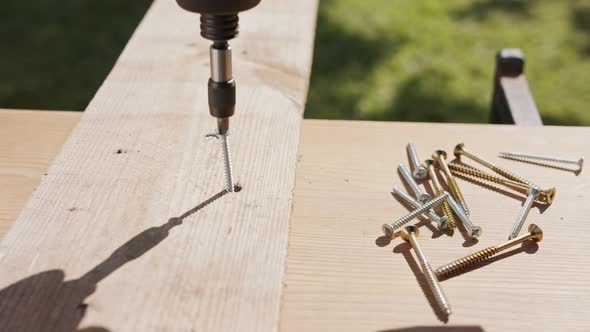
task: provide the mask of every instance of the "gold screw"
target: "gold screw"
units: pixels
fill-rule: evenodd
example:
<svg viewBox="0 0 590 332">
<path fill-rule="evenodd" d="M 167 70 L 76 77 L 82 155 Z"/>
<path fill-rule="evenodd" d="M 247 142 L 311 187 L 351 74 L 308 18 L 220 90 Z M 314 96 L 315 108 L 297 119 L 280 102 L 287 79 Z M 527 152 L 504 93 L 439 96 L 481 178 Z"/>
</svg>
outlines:
<svg viewBox="0 0 590 332">
<path fill-rule="evenodd" d="M 494 176 L 486 173 L 474 167 L 463 164 L 453 162 L 448 164 L 450 170 L 477 178 L 483 179 L 492 182 L 500 184 L 511 187 L 514 187 L 528 192 L 529 188 L 537 188 L 545 199 L 545 201 L 549 206 L 554 199 L 556 194 L 556 188 L 552 187 L 548 189 L 542 190 L 538 189 L 538 187 L 532 187 L 528 185 L 522 183 L 507 179 Z"/>
<path fill-rule="evenodd" d="M 454 149 L 454 153 L 457 158 L 463 155 L 477 162 L 490 169 L 496 173 L 501 175 L 511 180 L 526 184 L 532 187 L 539 187 L 531 182 L 513 173 L 503 169 L 476 156 L 469 152 L 464 149 L 464 143 L 458 143 Z"/>
<path fill-rule="evenodd" d="M 410 243 L 416 253 L 422 269 L 423 274 L 427 282 L 439 308 L 443 312 L 448 316 L 451 314 L 451 309 L 447 299 L 440 286 L 429 263 L 423 253 L 418 243 L 417 238 L 419 234 L 419 229 L 415 226 L 407 226 L 402 229 L 401 238 L 405 241 Z"/>
<path fill-rule="evenodd" d="M 530 239 L 536 242 L 542 241 L 543 233 L 541 228 L 534 224 L 530 224 L 528 228 L 528 233 L 515 238 L 501 244 L 497 246 L 493 246 L 486 248 L 442 266 L 435 270 L 435 274 L 439 279 L 444 278 L 450 275 L 468 267 L 476 263 L 487 259 L 506 249 Z"/>
<path fill-rule="evenodd" d="M 437 150 L 432 154 L 432 158 L 437 161 L 444 173 L 446 177 L 447 183 L 449 185 L 451 192 L 457 200 L 460 205 L 467 216 L 471 213 L 468 208 L 464 197 L 461 192 L 455 179 L 453 175 L 449 169 L 446 162 L 447 154 L 444 150 Z"/>
<path fill-rule="evenodd" d="M 434 167 L 434 162 L 432 159 L 428 159 L 423 162 L 424 167 L 428 170 L 429 176 L 432 181 L 436 195 L 441 195 L 444 191 L 436 175 Z M 456 226 L 456 222 L 450 204 L 446 200 L 442 202 L 441 208 L 445 216 L 447 217 L 449 226 L 453 230 Z"/>
</svg>

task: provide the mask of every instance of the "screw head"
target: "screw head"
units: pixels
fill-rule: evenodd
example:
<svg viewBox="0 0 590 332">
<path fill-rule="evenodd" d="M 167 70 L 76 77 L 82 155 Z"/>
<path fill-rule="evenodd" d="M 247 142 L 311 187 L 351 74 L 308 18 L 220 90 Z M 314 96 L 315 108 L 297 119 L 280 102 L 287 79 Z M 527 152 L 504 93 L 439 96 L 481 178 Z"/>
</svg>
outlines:
<svg viewBox="0 0 590 332">
<path fill-rule="evenodd" d="M 423 161 L 423 166 L 428 169 L 429 166 L 434 165 L 434 160 L 430 159 L 427 159 Z"/>
<path fill-rule="evenodd" d="M 544 190 L 542 190 L 541 193 L 545 198 L 548 205 L 552 204 L 553 201 L 556 195 L 556 188 L 554 187 Z"/>
<path fill-rule="evenodd" d="M 428 174 L 426 168 L 423 166 L 419 166 L 418 168 L 414 169 L 412 174 L 414 178 L 418 180 L 422 180 L 426 178 L 427 174 Z"/>
<path fill-rule="evenodd" d="M 404 241 L 409 242 L 410 240 L 410 235 L 413 234 L 416 236 L 420 235 L 419 234 L 419 230 L 416 226 L 412 225 L 410 225 L 404 227 L 401 232 L 401 237 Z"/>
<path fill-rule="evenodd" d="M 540 242 L 543 238 L 543 233 L 541 228 L 535 224 L 531 224 L 528 226 L 528 230 L 531 235 L 532 235 L 531 239 L 532 239 L 536 242 Z"/>
<path fill-rule="evenodd" d="M 425 204 L 426 203 L 432 199 L 432 197 L 431 195 L 427 193 L 422 193 L 424 194 L 419 195 L 418 199 L 421 204 Z"/>
<path fill-rule="evenodd" d="M 464 143 L 460 143 L 456 145 L 453 151 L 455 156 L 458 157 L 463 153 L 464 149 Z"/>
<path fill-rule="evenodd" d="M 584 158 L 580 158 L 578 161 L 578 166 L 580 167 L 580 171 L 583 167 L 584 161 Z"/>
<path fill-rule="evenodd" d="M 469 236 L 474 239 L 477 239 L 480 235 L 481 237 L 482 232 L 483 232 L 481 227 L 477 226 L 473 226 L 469 231 Z"/>
<path fill-rule="evenodd" d="M 449 221 L 448 217 L 443 215 L 442 217 L 441 215 L 439 226 L 438 224 L 439 229 L 444 231 L 445 230 L 449 229 L 450 225 L 450 221 Z"/>
<path fill-rule="evenodd" d="M 393 228 L 388 224 L 383 224 L 382 227 L 382 232 L 383 232 L 385 236 L 392 237 L 393 237 L 394 233 L 395 233 Z"/>
<path fill-rule="evenodd" d="M 442 150 L 437 150 L 432 154 L 432 158 L 436 160 L 440 160 L 441 159 L 445 160 L 447 159 L 447 155 L 446 151 Z"/>
</svg>

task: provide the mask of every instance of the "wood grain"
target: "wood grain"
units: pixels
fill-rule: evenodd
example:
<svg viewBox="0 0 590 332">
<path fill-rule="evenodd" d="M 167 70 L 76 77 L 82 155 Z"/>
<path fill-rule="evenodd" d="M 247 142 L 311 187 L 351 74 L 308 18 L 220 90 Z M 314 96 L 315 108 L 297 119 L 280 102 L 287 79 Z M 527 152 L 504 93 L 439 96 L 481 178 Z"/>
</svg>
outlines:
<svg viewBox="0 0 590 332">
<path fill-rule="evenodd" d="M 590 129 L 567 127 L 526 127 L 481 125 L 307 121 L 302 128 L 293 212 L 292 216 L 281 324 L 281 331 L 487 331 L 587 331 L 590 321 L 587 310 L 590 305 L 590 286 L 588 282 L 590 243 L 584 235 L 590 231 L 588 196 L 590 189 L 590 173 L 586 169 L 580 174 L 497 158 L 497 151 L 511 150 L 576 157 L 590 156 Z M 526 224 L 537 223 L 544 231 L 544 240 L 537 245 L 517 247 L 486 266 L 441 282 L 454 312 L 446 326 L 439 321 L 421 287 L 425 286 L 413 252 L 398 237 L 389 242 L 381 236 L 380 225 L 406 215 L 407 209 L 390 196 L 391 186 L 404 187 L 395 169 L 399 163 L 408 163 L 404 146 L 410 141 L 414 142 L 421 157 L 425 158 L 438 147 L 449 151 L 461 140 L 475 153 L 547 187 L 553 185 L 558 189 L 556 200 L 547 210 L 532 209 Z M 510 197 L 458 178 L 458 183 L 471 210 L 473 223 L 484 228 L 480 242 L 469 247 L 460 233 L 450 236 L 431 231 L 423 221 L 419 240 L 425 254 L 434 268 L 475 251 L 506 240 L 524 197 Z"/>
<path fill-rule="evenodd" d="M 4 236 L 33 192 L 48 169 L 51 162 L 58 152 L 82 114 L 77 112 L 49 111 L 14 110 L 0 109 L 0 225 L 0 239 Z"/>
<path fill-rule="evenodd" d="M 220 144 L 204 139 L 216 126 L 207 109 L 208 43 L 199 36 L 198 16 L 181 10 L 173 1 L 158 0 L 154 3 L 48 172 L 0 247 L 0 331 L 105 331 L 272 331 L 277 329 L 294 180 L 297 144 L 310 70 L 317 1 L 264 1 L 254 10 L 241 14 L 241 35 L 232 44 L 234 52 L 234 74 L 238 82 L 238 103 L 231 136 L 236 177 L 244 189 L 239 194 L 223 195 L 224 181 Z"/>
</svg>

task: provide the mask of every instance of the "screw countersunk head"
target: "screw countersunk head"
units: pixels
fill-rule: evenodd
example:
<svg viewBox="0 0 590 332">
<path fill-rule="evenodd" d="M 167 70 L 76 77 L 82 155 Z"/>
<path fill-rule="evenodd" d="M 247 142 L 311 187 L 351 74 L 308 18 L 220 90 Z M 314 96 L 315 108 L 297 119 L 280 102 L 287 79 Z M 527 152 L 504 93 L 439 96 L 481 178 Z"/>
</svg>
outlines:
<svg viewBox="0 0 590 332">
<path fill-rule="evenodd" d="M 412 225 L 408 225 L 410 226 L 405 226 L 402 230 L 400 235 L 403 240 L 407 242 L 411 241 L 410 240 L 410 235 L 413 234 L 416 236 L 420 235 L 419 234 L 419 230 L 416 226 Z"/>
<path fill-rule="evenodd" d="M 540 242 L 543 238 L 543 233 L 541 228 L 535 224 L 530 224 L 528 228 L 528 231 L 534 236 L 530 239 L 532 239 L 537 242 Z"/>
<path fill-rule="evenodd" d="M 584 161 L 584 158 L 580 158 L 578 162 L 578 166 L 580 167 L 580 171 L 583 167 Z"/>
<path fill-rule="evenodd" d="M 464 143 L 460 143 L 456 145 L 453 151 L 455 156 L 458 157 L 463 153 L 464 149 Z"/>
<path fill-rule="evenodd" d="M 393 228 L 388 224 L 383 224 L 382 227 L 382 232 L 383 232 L 385 236 L 392 237 L 394 237 L 393 236 L 395 232 Z"/>
<path fill-rule="evenodd" d="M 419 167 L 413 170 L 412 174 L 415 179 L 422 180 L 426 178 L 427 174 L 428 174 L 426 169 L 422 166 Z"/>
<path fill-rule="evenodd" d="M 447 155 L 446 151 L 442 150 L 437 150 L 432 154 L 432 158 L 436 160 L 444 159 L 445 160 L 447 159 Z M 442 155 L 442 159 L 441 157 Z"/>
<path fill-rule="evenodd" d="M 482 235 L 482 228 L 478 226 L 475 226 L 471 227 L 469 235 L 471 238 L 476 239 Z"/>
</svg>

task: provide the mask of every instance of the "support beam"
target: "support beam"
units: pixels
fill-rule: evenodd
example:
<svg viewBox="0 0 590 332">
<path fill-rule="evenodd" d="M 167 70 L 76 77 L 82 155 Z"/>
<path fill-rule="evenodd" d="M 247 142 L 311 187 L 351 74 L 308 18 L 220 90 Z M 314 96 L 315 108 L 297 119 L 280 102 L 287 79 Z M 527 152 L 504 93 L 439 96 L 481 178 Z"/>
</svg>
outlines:
<svg viewBox="0 0 590 332">
<path fill-rule="evenodd" d="M 542 126 L 543 124 L 527 82 L 524 72 L 524 55 L 520 49 L 502 49 L 496 56 L 496 68 L 494 80 L 494 85 L 490 118 L 490 123 L 501 124 L 511 124 L 533 126 Z"/>
<path fill-rule="evenodd" d="M 240 193 L 223 195 L 224 179 L 219 143 L 205 138 L 216 129 L 207 109 L 208 43 L 199 36 L 198 17 L 179 8 L 174 1 L 156 0 L 50 169 L 0 246 L 0 331 L 69 331 L 91 327 L 113 331 L 277 331 L 293 189 L 298 138 L 310 72 L 317 1 L 265 0 L 254 10 L 241 14 L 241 36 L 231 44 L 235 52 L 234 74 L 239 83 L 237 108 L 231 137 L 236 178 L 243 188 Z"/>
</svg>

